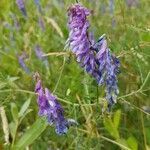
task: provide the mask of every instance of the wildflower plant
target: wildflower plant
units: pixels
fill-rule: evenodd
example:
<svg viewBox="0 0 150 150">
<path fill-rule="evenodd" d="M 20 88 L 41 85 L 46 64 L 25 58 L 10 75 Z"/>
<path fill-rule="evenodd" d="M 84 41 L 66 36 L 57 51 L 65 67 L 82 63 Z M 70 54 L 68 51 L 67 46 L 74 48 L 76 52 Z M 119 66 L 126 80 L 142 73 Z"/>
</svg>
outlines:
<svg viewBox="0 0 150 150">
<path fill-rule="evenodd" d="M 22 54 L 18 56 L 18 61 L 23 70 L 28 74 L 30 74 L 30 70 L 29 69 L 26 65 L 25 61 L 28 57 L 27 53 L 24 51 L 21 53 Z"/>
<path fill-rule="evenodd" d="M 18 7 L 24 16 L 27 16 L 26 9 L 25 7 L 24 0 L 16 0 L 16 5 L 17 3 Z"/>
<path fill-rule="evenodd" d="M 39 108 L 39 116 L 43 116 L 47 118 L 48 123 L 55 126 L 55 132 L 59 135 L 66 134 L 68 130 L 68 129 L 71 125 L 75 125 L 77 123 L 72 119 L 66 119 L 64 116 L 64 111 L 62 107 L 58 101 L 56 96 L 53 95 L 48 89 L 49 88 L 43 88 L 41 79 L 40 78 L 38 73 L 36 73 L 35 76 L 34 76 L 37 82 L 35 88 L 35 93 L 36 93 L 38 97 L 37 101 Z"/>
<path fill-rule="evenodd" d="M 34 0 L 19 0 L 11 1 L 1 0 L 0 4 L 1 16 L 0 23 L 1 21 L 0 32 L 1 36 L 0 43 L 0 119 L 1 126 L 0 131 L 0 149 L 11 149 L 15 150 L 32 149 L 93 149 L 97 150 L 102 149 L 131 149 L 136 150 L 141 149 L 147 149 L 150 145 L 149 141 L 150 130 L 148 124 L 150 112 L 148 100 L 149 100 L 149 81 L 150 73 L 149 69 L 148 40 L 148 21 L 147 16 L 149 8 L 146 0 L 141 1 L 137 0 L 126 0 L 117 2 L 113 0 L 97 1 L 89 0 L 85 1 L 79 0 L 93 10 L 91 11 L 76 0 L 68 1 L 52 0 L 54 1 Z M 110 49 L 108 38 L 103 32 L 107 33 L 112 40 L 112 49 Z M 119 59 L 121 60 L 122 70 L 119 81 L 119 88 L 118 85 L 118 76 L 120 68 L 120 63 Z M 35 74 L 35 81 L 32 81 L 32 74 L 37 71 L 42 75 L 42 79 L 38 73 Z M 67 11 L 65 6 L 75 1 L 78 2 L 71 5 Z M 68 27 L 66 24 L 66 11 L 68 14 Z M 92 24 L 96 26 L 91 28 L 91 23 L 89 19 L 92 15 Z M 70 50 L 69 52 L 61 51 L 64 47 Z M 110 114 L 111 109 L 117 101 L 118 103 Z M 111 20 L 114 21 L 115 28 L 110 24 Z M 99 39 L 94 37 L 95 32 L 97 37 L 100 31 Z M 49 85 L 55 89 L 50 91 Z M 68 35 L 66 44 L 63 43 Z M 119 53 L 116 58 L 114 52 Z M 101 13 L 101 7 L 103 7 L 103 13 Z M 69 36 L 66 28 L 69 28 Z M 99 109 L 102 105 L 101 114 Z M 80 125 L 76 122 L 77 119 Z"/>
<path fill-rule="evenodd" d="M 68 11 L 69 20 L 68 21 L 69 30 L 69 35 L 68 42 L 70 46 L 70 48 L 75 55 L 78 63 L 79 63 L 81 67 L 85 69 L 85 71 L 94 77 L 99 85 L 105 85 L 106 89 L 105 91 L 106 93 L 106 98 L 108 102 L 108 106 L 109 110 L 114 103 L 116 103 L 117 96 L 119 92 L 117 84 L 117 75 L 119 72 L 119 68 L 120 64 L 118 59 L 113 55 L 107 45 L 107 41 L 106 40 L 105 35 L 101 36 L 97 42 L 95 42 L 91 35 L 88 31 L 90 24 L 87 18 L 90 14 L 90 11 L 86 8 L 84 7 L 80 4 L 75 4 L 70 7 Z"/>
</svg>

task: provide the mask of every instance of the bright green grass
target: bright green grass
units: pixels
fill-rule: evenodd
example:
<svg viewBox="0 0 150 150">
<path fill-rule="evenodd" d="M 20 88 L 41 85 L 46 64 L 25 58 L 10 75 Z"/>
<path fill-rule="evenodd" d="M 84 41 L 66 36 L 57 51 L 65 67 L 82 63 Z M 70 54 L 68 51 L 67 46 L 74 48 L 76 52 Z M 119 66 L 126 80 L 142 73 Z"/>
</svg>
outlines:
<svg viewBox="0 0 150 150">
<path fill-rule="evenodd" d="M 104 103 L 104 89 L 97 87 L 96 82 L 79 67 L 73 55 L 47 56 L 49 63 L 49 68 L 46 68 L 43 62 L 37 59 L 33 50 L 35 43 L 40 44 L 45 53 L 57 52 L 63 52 L 66 40 L 68 36 L 67 19 L 67 9 L 75 1 L 71 0 L 65 0 L 64 4 L 57 0 L 41 0 L 45 15 L 40 15 L 33 1 L 26 0 L 26 6 L 28 19 L 24 18 L 16 5 L 15 0 L 0 0 L 0 91 L 0 107 L 4 107 L 10 128 L 9 133 L 9 137 L 10 144 L 5 144 L 4 132 L 2 126 L 8 127 L 1 122 L 0 129 L 0 149 L 4 148 L 9 149 L 19 149 L 16 145 L 23 149 L 28 148 L 32 150 L 43 150 L 50 149 L 54 150 L 58 149 L 65 150 L 117 150 L 122 149 L 141 150 L 150 149 L 150 124 L 149 113 L 143 110 L 143 106 L 150 107 L 150 69 L 149 65 L 150 61 L 150 24 L 149 20 L 150 14 L 149 8 L 150 6 L 148 0 L 141 0 L 140 4 L 138 8 L 127 8 L 123 0 L 116 0 L 114 16 L 110 15 L 107 7 L 106 13 L 102 14 L 100 8 L 102 3 L 98 0 L 80 0 L 84 5 L 93 11 L 93 15 L 89 17 L 91 24 L 90 30 L 94 31 L 95 37 L 97 38 L 104 33 L 107 35 L 109 46 L 114 53 L 120 58 L 121 66 L 121 73 L 118 77 L 120 93 L 118 97 L 118 102 L 113 108 L 111 114 L 102 114 L 102 110 Z M 77 120 L 79 124 L 77 127 L 71 127 L 67 135 L 61 136 L 56 135 L 52 126 L 46 126 L 44 120 L 38 120 L 38 108 L 34 91 L 34 82 L 31 75 L 26 74 L 18 64 L 17 54 L 20 54 L 23 49 L 29 54 L 29 59 L 25 62 L 32 72 L 39 72 L 45 86 L 46 86 L 57 95 L 59 100 L 65 109 L 65 116 L 69 118 L 73 118 Z M 46 31 L 42 32 L 37 23 L 39 16 L 43 17 L 45 23 Z M 20 30 L 17 31 L 14 27 L 13 19 L 11 18 L 11 14 L 15 14 L 20 24 Z M 17 115 L 25 102 L 23 115 Z M 47 18 L 51 18 L 56 24 L 55 26 L 47 21 Z M 115 18 L 116 24 L 114 28 L 112 26 L 112 19 Z M 108 1 L 103 0 L 107 5 Z M 31 126 L 34 124 L 33 129 Z"/>
</svg>

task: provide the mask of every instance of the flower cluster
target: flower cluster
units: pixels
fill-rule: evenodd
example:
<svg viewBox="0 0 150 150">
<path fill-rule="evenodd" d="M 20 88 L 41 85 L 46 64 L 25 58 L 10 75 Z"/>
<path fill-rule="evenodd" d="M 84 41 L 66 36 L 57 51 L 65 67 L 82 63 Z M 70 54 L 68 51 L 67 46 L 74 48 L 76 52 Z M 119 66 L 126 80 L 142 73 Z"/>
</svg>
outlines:
<svg viewBox="0 0 150 150">
<path fill-rule="evenodd" d="M 119 60 L 112 54 L 111 54 L 110 50 L 107 46 L 107 42 L 105 36 L 101 36 L 97 42 L 94 41 L 94 38 L 92 38 L 91 33 L 88 32 L 89 25 L 89 21 L 87 20 L 87 16 L 90 15 L 90 11 L 79 4 L 75 4 L 69 8 L 68 13 L 69 19 L 68 24 L 70 31 L 69 35 L 69 39 L 68 39 L 70 47 L 72 51 L 76 56 L 77 60 L 80 64 L 86 71 L 88 73 L 92 75 L 97 81 L 99 85 L 105 85 L 106 87 L 106 98 L 108 101 L 108 107 L 110 108 L 116 101 L 117 96 L 119 92 L 117 84 L 117 75 L 119 68 Z"/>
<path fill-rule="evenodd" d="M 69 14 L 68 12 L 69 17 L 69 21 L 68 23 L 70 31 L 69 37 L 69 41 L 70 47 L 73 52 L 76 56 L 77 58 L 77 62 L 79 62 L 81 66 L 82 67 L 90 74 L 95 77 L 97 75 L 96 68 L 95 57 L 95 53 L 91 48 L 92 39 L 91 38 L 90 39 L 87 31 L 89 27 L 89 21 L 86 19 L 90 12 L 89 10 L 77 4 L 69 8 Z"/>
<path fill-rule="evenodd" d="M 16 0 L 16 5 L 17 3 L 18 7 L 21 11 L 24 16 L 27 16 L 26 9 L 24 3 L 24 1 L 22 0 Z"/>
<path fill-rule="evenodd" d="M 139 0 L 125 0 L 126 3 L 128 7 L 137 6 L 138 6 L 139 2 Z"/>
<path fill-rule="evenodd" d="M 39 12 L 42 13 L 41 4 L 40 5 L 40 0 L 34 0 L 34 2 L 37 7 Z"/>
<path fill-rule="evenodd" d="M 28 74 L 30 73 L 30 71 L 28 67 L 26 66 L 25 61 L 28 57 L 28 56 L 24 50 L 21 55 L 18 56 L 18 60 L 20 65 L 24 71 Z"/>
<path fill-rule="evenodd" d="M 41 60 L 43 60 L 43 55 L 45 54 L 42 50 L 40 46 L 41 45 L 36 44 L 34 50 L 37 57 Z"/>
<path fill-rule="evenodd" d="M 105 84 L 106 88 L 106 98 L 108 101 L 108 108 L 110 109 L 113 104 L 116 103 L 116 99 L 119 92 L 117 84 L 117 75 L 119 72 L 119 68 L 120 64 L 118 59 L 112 54 L 111 54 L 110 50 L 107 46 L 107 42 L 105 37 L 104 35 L 100 37 L 97 43 L 93 46 L 97 52 L 96 57 L 96 62 L 98 67 L 98 71 L 100 76 L 99 77 L 98 84 L 101 85 Z"/>
<path fill-rule="evenodd" d="M 55 125 L 55 130 L 58 135 L 61 135 L 67 133 L 68 129 L 71 126 L 69 125 L 75 124 L 75 121 L 72 119 L 66 119 L 64 116 L 64 111 L 60 104 L 58 102 L 56 97 L 51 93 L 50 92 L 47 88 L 43 89 L 41 81 L 37 75 L 36 74 L 37 82 L 35 88 L 35 92 L 38 96 L 38 100 L 37 100 L 39 108 L 39 115 L 41 116 L 45 116 L 47 119 L 49 124 L 51 125 Z"/>
</svg>

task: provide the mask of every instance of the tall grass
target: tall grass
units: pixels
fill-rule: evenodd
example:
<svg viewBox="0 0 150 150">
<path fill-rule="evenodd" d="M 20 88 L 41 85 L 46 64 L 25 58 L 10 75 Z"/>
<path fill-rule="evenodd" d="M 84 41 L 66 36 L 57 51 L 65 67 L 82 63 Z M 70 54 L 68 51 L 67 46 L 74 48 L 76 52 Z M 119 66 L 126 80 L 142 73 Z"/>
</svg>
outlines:
<svg viewBox="0 0 150 150">
<path fill-rule="evenodd" d="M 23 16 L 21 12 L 18 8 L 14 0 L 1 0 L 0 3 L 0 92 L 0 111 L 1 115 L 0 136 L 0 149 L 24 149 L 43 150 L 47 149 L 82 150 L 89 149 L 104 150 L 115 150 L 119 149 L 136 150 L 146 150 L 150 149 L 150 121 L 149 117 L 150 108 L 150 104 L 149 100 L 150 96 L 150 70 L 149 66 L 150 54 L 149 14 L 149 2 L 146 0 L 141 0 L 137 6 L 132 7 L 128 7 L 124 1 L 120 0 L 116 0 L 113 14 L 110 12 L 109 1 L 105 0 L 101 1 L 83 0 L 79 0 L 82 4 L 92 10 L 92 16 L 89 17 L 91 24 L 90 30 L 93 30 L 96 39 L 104 33 L 107 35 L 109 46 L 120 60 L 121 64 L 121 72 L 118 80 L 120 93 L 118 97 L 118 102 L 113 108 L 111 113 L 107 113 L 104 100 L 105 94 L 103 88 L 97 86 L 96 82 L 80 68 L 71 52 L 63 50 L 68 36 L 67 17 L 67 8 L 76 1 L 70 0 L 41 0 L 42 14 L 39 10 L 34 1 L 26 0 L 25 3 L 27 13 L 27 17 Z M 38 108 L 34 88 L 35 84 L 32 76 L 34 72 L 39 72 L 45 86 L 49 88 L 58 98 L 59 102 L 63 105 L 66 118 L 73 118 L 78 121 L 78 126 L 71 127 L 66 135 L 60 136 L 56 135 L 54 128 L 48 125 L 45 120 L 38 117 Z M 39 44 L 42 48 L 48 61 L 48 67 L 44 62 L 36 57 L 34 50 L 36 44 Z M 29 55 L 25 62 L 31 73 L 26 73 L 21 67 L 18 61 L 18 57 L 24 51 Z M 44 25 L 44 31 L 40 26 L 38 22 L 39 18 L 42 18 Z"/>
</svg>

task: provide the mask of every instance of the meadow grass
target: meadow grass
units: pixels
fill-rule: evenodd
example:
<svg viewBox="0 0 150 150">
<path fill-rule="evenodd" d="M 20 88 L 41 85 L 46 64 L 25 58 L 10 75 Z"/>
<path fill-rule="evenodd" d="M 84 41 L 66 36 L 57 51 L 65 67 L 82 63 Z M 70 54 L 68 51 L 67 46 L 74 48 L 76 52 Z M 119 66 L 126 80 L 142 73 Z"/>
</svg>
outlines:
<svg viewBox="0 0 150 150">
<path fill-rule="evenodd" d="M 117 102 L 109 114 L 105 109 L 105 93 L 103 87 L 98 87 L 97 83 L 90 75 L 86 74 L 76 61 L 75 57 L 68 49 L 64 51 L 65 43 L 68 37 L 67 16 L 67 8 L 76 1 L 70 0 L 41 0 L 42 13 L 40 13 L 34 1 L 26 0 L 25 3 L 27 13 L 27 17 L 23 16 L 21 12 L 18 8 L 14 0 L 1 0 L 0 3 L 0 93 L 0 112 L 1 116 L 0 135 L 0 149 L 20 149 L 43 150 L 50 149 L 54 150 L 58 149 L 63 150 L 117 150 L 121 149 L 132 150 L 150 150 L 150 113 L 150 69 L 149 65 L 150 59 L 150 41 L 149 2 L 146 0 L 140 0 L 138 5 L 130 8 L 126 4 L 124 0 L 116 0 L 114 4 L 115 6 L 113 13 L 109 11 L 109 1 L 105 0 L 101 1 L 97 0 L 79 0 L 82 4 L 92 11 L 92 15 L 89 18 L 91 25 L 89 30 L 93 31 L 96 39 L 105 33 L 107 37 L 108 43 L 111 50 L 120 59 L 121 65 L 121 72 L 118 77 L 118 84 L 120 92 L 118 97 Z M 33 72 L 38 72 L 41 76 L 44 86 L 47 87 L 57 96 L 65 111 L 66 118 L 74 118 L 79 125 L 71 127 L 66 135 L 59 136 L 55 132 L 53 127 L 48 125 L 44 119 L 38 116 L 38 111 L 37 98 L 34 92 L 35 81 L 33 79 Z M 26 73 L 19 64 L 18 57 L 25 50 L 28 56 L 25 62 L 31 73 Z M 36 44 L 40 45 L 44 52 L 48 62 L 47 64 L 42 60 L 38 59 L 35 54 L 34 49 Z M 44 23 L 44 30 L 38 25 L 38 18 L 42 18 Z"/>
</svg>

